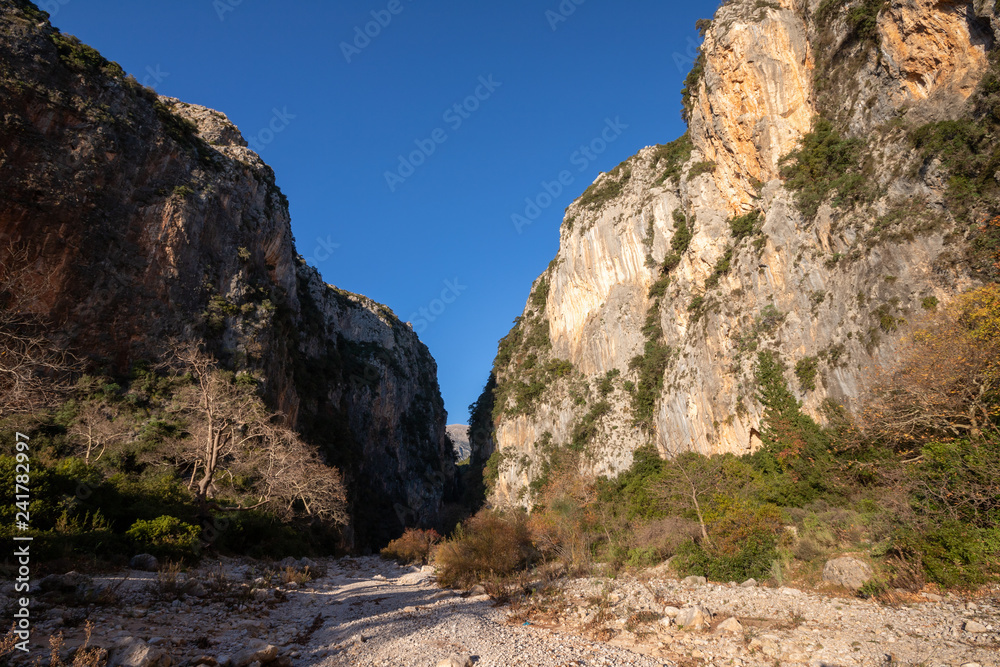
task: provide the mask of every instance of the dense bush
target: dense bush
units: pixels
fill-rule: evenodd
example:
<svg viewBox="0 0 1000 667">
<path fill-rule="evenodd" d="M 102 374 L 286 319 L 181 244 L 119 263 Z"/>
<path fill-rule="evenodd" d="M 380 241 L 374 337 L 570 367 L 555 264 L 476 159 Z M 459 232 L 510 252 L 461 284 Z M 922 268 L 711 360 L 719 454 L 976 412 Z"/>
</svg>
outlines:
<svg viewBox="0 0 1000 667">
<path fill-rule="evenodd" d="M 681 573 L 702 575 L 717 581 L 742 581 L 748 578 L 766 579 L 772 568 L 772 564 L 778 557 L 777 547 L 781 526 L 781 515 L 776 506 L 732 501 L 717 506 L 717 517 L 708 526 L 710 541 L 690 541 L 680 547 L 676 567 Z"/>
<path fill-rule="evenodd" d="M 198 527 L 184 522 L 175 517 L 163 515 L 152 520 L 138 520 L 125 532 L 137 551 L 147 552 L 159 557 L 174 560 L 190 560 L 196 557 L 200 531 Z"/>
<path fill-rule="evenodd" d="M 459 526 L 451 538 L 439 545 L 434 555 L 434 562 L 437 568 L 438 580 L 444 587 L 469 586 L 488 577 L 507 576 L 525 568 L 537 557 L 528 529 L 526 517 L 520 513 L 502 514 L 487 510 L 482 510 Z"/>
<path fill-rule="evenodd" d="M 442 539 L 441 535 L 431 528 L 427 530 L 411 528 L 407 528 L 402 536 L 390 542 L 386 547 L 381 550 L 381 555 L 386 558 L 394 560 L 401 564 L 424 564 L 430 561 L 432 549 Z"/>
<path fill-rule="evenodd" d="M 803 137 L 799 148 L 783 158 L 781 173 L 787 187 L 795 192 L 798 208 L 807 219 L 814 219 L 820 206 L 834 193 L 833 206 L 853 205 L 871 199 L 873 195 L 870 180 L 864 172 L 863 155 L 863 143 L 858 139 L 844 139 L 830 121 L 818 116 L 814 124 L 814 129 Z"/>
</svg>

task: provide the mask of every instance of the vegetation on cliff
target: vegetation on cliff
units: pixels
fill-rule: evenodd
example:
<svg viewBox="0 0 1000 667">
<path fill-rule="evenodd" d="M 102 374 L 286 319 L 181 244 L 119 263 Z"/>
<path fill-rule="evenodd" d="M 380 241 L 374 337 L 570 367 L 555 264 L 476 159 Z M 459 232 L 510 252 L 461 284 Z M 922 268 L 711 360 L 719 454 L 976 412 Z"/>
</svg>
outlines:
<svg viewBox="0 0 1000 667">
<path fill-rule="evenodd" d="M 438 555 L 451 583 L 464 584 L 479 579 L 502 591 L 503 579 L 534 563 L 559 559 L 572 571 L 587 571 L 599 561 L 615 568 L 652 565 L 672 556 L 680 573 L 703 575 L 719 581 L 740 581 L 750 577 L 782 583 L 792 577 L 815 581 L 826 559 L 847 551 L 867 552 L 876 566 L 874 577 L 861 591 L 876 596 L 896 588 L 916 590 L 929 581 L 947 587 L 975 587 L 1000 577 L 1000 487 L 992 471 L 1000 469 L 1000 285 L 991 284 L 963 295 L 953 305 L 931 311 L 909 337 L 896 364 L 886 366 L 872 378 L 860 416 L 854 420 L 836 406 L 827 406 L 831 425 L 824 428 L 806 414 L 786 383 L 785 371 L 771 351 L 758 351 L 754 367 L 758 399 L 764 408 L 759 448 L 751 454 L 706 456 L 689 452 L 664 460 L 652 446 L 636 451 L 632 467 L 614 479 L 587 480 L 579 474 L 579 452 L 561 449 L 537 489 L 532 513 L 484 511 L 445 542 Z M 801 382 L 810 381 L 809 363 L 796 369 Z"/>
</svg>

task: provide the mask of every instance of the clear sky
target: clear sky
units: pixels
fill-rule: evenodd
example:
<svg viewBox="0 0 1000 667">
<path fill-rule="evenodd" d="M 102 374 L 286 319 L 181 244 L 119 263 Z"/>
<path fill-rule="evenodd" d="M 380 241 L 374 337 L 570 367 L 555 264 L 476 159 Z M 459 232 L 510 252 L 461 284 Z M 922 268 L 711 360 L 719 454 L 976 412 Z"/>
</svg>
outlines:
<svg viewBox="0 0 1000 667">
<path fill-rule="evenodd" d="M 694 21 L 711 17 L 719 1 L 607 0 L 285 0 L 177 0 L 154 2 L 95 0 L 42 0 L 56 27 L 81 38 L 158 92 L 224 111 L 276 172 L 278 184 L 288 197 L 298 250 L 334 285 L 375 298 L 414 326 L 435 357 L 450 422 L 462 422 L 488 376 L 498 342 L 524 307 L 531 284 L 555 255 L 564 208 L 598 176 L 647 145 L 670 141 L 681 135 L 680 90 L 699 41 Z M 528 214 L 532 223 L 515 226 L 511 216 Z M 562 171 L 571 172 L 568 186 L 557 183 Z"/>
</svg>

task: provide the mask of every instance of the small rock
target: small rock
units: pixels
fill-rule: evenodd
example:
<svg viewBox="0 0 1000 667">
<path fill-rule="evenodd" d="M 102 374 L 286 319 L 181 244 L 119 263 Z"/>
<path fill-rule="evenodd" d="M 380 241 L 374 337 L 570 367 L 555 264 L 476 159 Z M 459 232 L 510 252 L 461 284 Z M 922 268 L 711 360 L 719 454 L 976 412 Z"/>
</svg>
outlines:
<svg viewBox="0 0 1000 667">
<path fill-rule="evenodd" d="M 758 586 L 758 582 L 755 579 L 751 578 L 738 585 L 742 588 L 753 588 Z"/>
<path fill-rule="evenodd" d="M 195 666 L 200 665 L 204 665 L 207 667 L 217 667 L 218 661 L 214 658 L 210 656 L 205 655 L 197 658 L 192 662 Z"/>
<path fill-rule="evenodd" d="M 486 594 L 486 590 L 481 584 L 475 584 L 468 592 L 470 596 L 477 596 Z"/>
<path fill-rule="evenodd" d="M 982 666 L 978 663 L 974 662 L 970 662 L 966 663 L 962 663 L 961 667 L 980 667 Z"/>
<path fill-rule="evenodd" d="M 247 667 L 256 662 L 258 666 L 271 662 L 277 658 L 278 650 L 276 646 L 270 645 L 266 645 L 265 647 L 243 651 L 233 656 L 231 662 L 232 667 Z"/>
<path fill-rule="evenodd" d="M 165 651 L 156 647 L 151 647 L 144 642 L 133 637 L 126 637 L 116 643 L 109 653 L 107 667 L 170 667 L 172 661 Z"/>
<path fill-rule="evenodd" d="M 987 627 L 981 623 L 971 620 L 964 623 L 964 631 L 971 633 L 983 633 L 988 631 Z"/>
<path fill-rule="evenodd" d="M 207 591 L 202 583 L 196 580 L 189 580 L 182 588 L 182 592 L 193 597 L 203 598 L 207 595 Z"/>
<path fill-rule="evenodd" d="M 452 654 L 449 658 L 442 660 L 437 663 L 437 667 L 473 667 L 472 656 Z"/>
<path fill-rule="evenodd" d="M 679 608 L 672 606 L 665 606 L 663 609 L 663 613 L 665 617 L 672 618 L 676 618 L 681 611 Z"/>
<path fill-rule="evenodd" d="M 823 580 L 854 590 L 858 590 L 868 581 L 872 578 L 873 573 L 871 568 L 867 563 L 852 557 L 840 557 L 826 562 L 823 572 Z"/>
<path fill-rule="evenodd" d="M 707 581 L 706 577 L 702 576 L 689 576 L 683 579 L 681 583 L 686 586 L 692 586 L 705 585 Z"/>
<path fill-rule="evenodd" d="M 288 568 L 297 568 L 299 561 L 291 557 L 287 557 L 279 561 L 277 565 L 280 569 L 284 570 Z"/>
<path fill-rule="evenodd" d="M 154 572 L 159 569 L 159 563 L 155 556 L 148 554 L 139 554 L 132 557 L 129 562 L 129 567 L 134 570 L 143 571 Z"/>
<path fill-rule="evenodd" d="M 787 587 L 782 587 L 778 589 L 778 593 L 783 595 L 794 596 L 801 596 L 805 594 L 800 590 Z"/>
<path fill-rule="evenodd" d="M 939 602 L 943 601 L 943 597 L 932 593 L 923 593 L 923 597 L 932 602 Z"/>
<path fill-rule="evenodd" d="M 227 654 L 219 654 L 217 658 L 217 662 L 220 667 L 230 667 L 232 663 L 231 657 Z"/>
<path fill-rule="evenodd" d="M 415 613 L 417 612 L 417 608 L 413 606 L 407 606 L 402 609 L 403 614 L 404 613 Z"/>
<path fill-rule="evenodd" d="M 721 632 L 740 633 L 744 630 L 742 625 L 735 617 L 731 617 L 720 623 L 716 630 L 716 631 Z"/>
<path fill-rule="evenodd" d="M 708 625 L 711 621 L 711 612 L 705 608 L 700 606 L 695 606 L 682 609 L 675 619 L 678 626 L 687 629 L 699 629 Z"/>
<path fill-rule="evenodd" d="M 319 566 L 316 562 L 306 557 L 302 557 L 298 562 L 298 564 L 302 569 L 309 568 L 311 572 L 316 572 Z"/>
</svg>

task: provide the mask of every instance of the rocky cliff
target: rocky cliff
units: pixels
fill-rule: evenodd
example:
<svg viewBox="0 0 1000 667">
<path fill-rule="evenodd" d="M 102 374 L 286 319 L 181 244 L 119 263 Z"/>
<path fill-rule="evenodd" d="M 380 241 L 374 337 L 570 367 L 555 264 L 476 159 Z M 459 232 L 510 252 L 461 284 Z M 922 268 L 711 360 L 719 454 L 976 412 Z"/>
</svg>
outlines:
<svg viewBox="0 0 1000 667">
<path fill-rule="evenodd" d="M 262 378 L 268 400 L 344 473 L 351 488 L 356 546 L 380 543 L 407 525 L 429 525 L 438 521 L 443 499 L 454 484 L 454 458 L 445 435 L 445 413 L 437 382 L 435 362 L 417 336 L 385 306 L 328 285 L 296 254 L 287 205 L 270 168 L 250 149 L 237 128 L 220 112 L 156 95 L 92 49 L 50 27 L 45 13 L 23 0 L 0 1 L 0 262 L 17 257 L 27 268 L 34 311 L 52 322 L 69 347 L 109 373 L 125 373 L 138 361 L 158 358 L 167 339 L 201 340 L 231 368 L 252 370 Z"/>
<path fill-rule="evenodd" d="M 688 134 L 669 144 L 648 147 L 599 179 L 566 210 L 557 257 L 533 286 L 525 311 L 500 345 L 489 390 L 478 402 L 471 432 L 493 434 L 478 440 L 474 461 L 490 456 L 494 502 L 528 504 L 557 453 L 573 450 L 585 475 L 615 474 L 630 465 L 634 449 L 651 442 L 666 456 L 684 451 L 745 453 L 756 447 L 762 410 L 753 370 L 761 353 L 777 358 L 806 412 L 823 421 L 831 405 L 854 408 L 872 368 L 888 362 L 912 321 L 979 281 L 997 279 L 996 237 L 981 223 L 998 212 L 995 92 L 1000 89 L 992 55 L 998 23 L 993 3 L 922 0 L 800 1 L 764 2 L 738 0 L 722 5 L 706 30 L 701 53 L 683 92 Z"/>
</svg>

